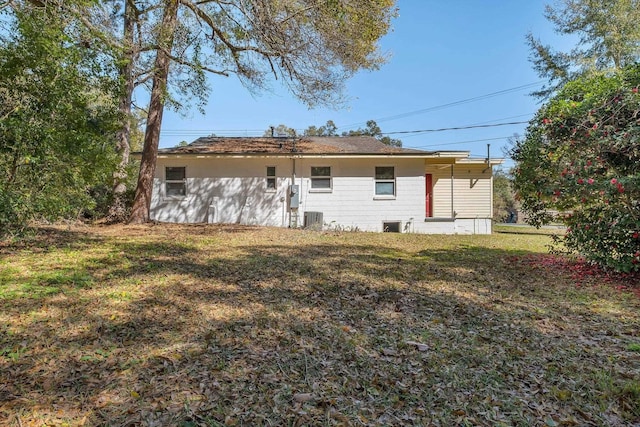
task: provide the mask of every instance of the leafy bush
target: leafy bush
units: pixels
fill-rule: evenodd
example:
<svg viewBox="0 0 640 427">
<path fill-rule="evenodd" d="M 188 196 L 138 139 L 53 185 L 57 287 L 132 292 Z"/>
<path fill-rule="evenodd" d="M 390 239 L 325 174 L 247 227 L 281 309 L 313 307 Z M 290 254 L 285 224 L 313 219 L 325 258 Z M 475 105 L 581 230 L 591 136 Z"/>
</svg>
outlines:
<svg viewBox="0 0 640 427">
<path fill-rule="evenodd" d="M 494 172 L 493 183 L 493 190 L 494 194 L 493 203 L 493 216 L 495 221 L 501 223 L 516 222 L 517 218 L 517 204 L 514 196 L 511 178 L 505 172 L 498 170 Z"/>
<path fill-rule="evenodd" d="M 634 65 L 615 74 L 590 76 L 569 83 L 539 111 L 528 127 L 525 138 L 517 142 L 511 153 L 517 164 L 514 174 L 514 185 L 524 211 L 528 214 L 530 223 L 537 226 L 553 221 L 560 221 L 568 226 L 566 235 L 561 240 L 568 251 L 577 253 L 596 263 L 614 270 L 627 272 L 640 270 L 640 96 L 638 89 L 640 82 L 640 65 Z"/>
<path fill-rule="evenodd" d="M 111 181 L 116 162 L 114 139 L 118 121 L 118 113 L 114 93 L 117 86 L 109 68 L 96 65 L 94 53 L 84 47 L 75 45 L 65 32 L 70 29 L 43 11 L 35 10 L 30 12 L 16 12 L 0 42 L 0 149 L 0 235 L 19 232 L 32 220 L 44 219 L 77 218 L 86 210 L 94 209 L 95 202 L 88 193 L 91 188 Z"/>
</svg>

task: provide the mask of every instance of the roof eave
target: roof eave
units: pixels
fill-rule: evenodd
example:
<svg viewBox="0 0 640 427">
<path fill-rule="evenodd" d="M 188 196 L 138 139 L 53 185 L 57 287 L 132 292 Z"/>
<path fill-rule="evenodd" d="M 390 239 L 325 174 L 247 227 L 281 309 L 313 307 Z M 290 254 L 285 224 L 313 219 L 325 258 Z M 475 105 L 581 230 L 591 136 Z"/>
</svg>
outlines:
<svg viewBox="0 0 640 427">
<path fill-rule="evenodd" d="M 446 155 L 436 152 L 428 153 L 158 153 L 158 158 L 255 158 L 267 157 L 274 158 L 396 158 L 419 159 L 455 159 L 457 160 L 466 158 L 467 154 L 459 153 Z M 141 159 L 141 153 L 133 153 L 132 158 Z"/>
<path fill-rule="evenodd" d="M 505 160 L 502 158 L 490 158 L 488 162 L 486 158 L 467 158 L 465 159 L 460 159 L 457 163 L 464 164 L 485 164 L 485 165 L 489 163 L 491 166 L 495 166 L 503 164 Z"/>
</svg>

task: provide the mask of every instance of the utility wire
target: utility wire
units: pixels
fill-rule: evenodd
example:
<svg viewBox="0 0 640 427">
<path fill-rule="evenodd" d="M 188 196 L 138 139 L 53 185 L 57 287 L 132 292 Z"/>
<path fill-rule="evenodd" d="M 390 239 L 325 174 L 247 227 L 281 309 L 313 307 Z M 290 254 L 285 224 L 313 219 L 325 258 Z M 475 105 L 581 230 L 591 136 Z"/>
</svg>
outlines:
<svg viewBox="0 0 640 427">
<path fill-rule="evenodd" d="M 488 124 L 503 121 L 501 120 L 506 120 L 518 118 L 523 117 L 530 117 L 535 113 L 530 113 L 526 114 L 523 114 L 512 116 L 486 121 L 474 123 L 468 126 L 473 126 L 477 125 Z M 419 134 L 409 134 L 405 136 L 403 136 L 403 140 L 414 137 L 419 136 L 421 135 Z"/>
<path fill-rule="evenodd" d="M 527 114 L 523 114 L 512 116 L 486 121 L 474 123 L 472 125 L 486 124 L 491 123 L 498 122 L 503 120 L 507 120 L 524 117 L 530 117 L 534 115 L 536 113 L 529 113 Z"/>
<path fill-rule="evenodd" d="M 538 86 L 546 82 L 543 81 L 540 81 L 531 83 L 491 93 L 470 98 L 430 107 L 423 109 L 411 111 L 406 113 L 402 113 L 397 115 L 374 119 L 378 123 L 403 118 L 443 109 L 459 105 L 482 100 L 537 86 Z M 367 122 L 361 122 L 353 124 L 339 127 L 338 129 L 350 129 L 357 126 L 365 125 Z"/>
<path fill-rule="evenodd" d="M 498 96 L 541 85 L 544 81 L 531 83 L 502 90 L 479 96 L 421 109 L 386 117 L 375 119 L 376 123 L 384 122 L 426 113 L 459 105 L 482 100 Z M 250 133 L 263 133 L 265 130 L 252 130 L 248 129 L 240 130 L 197 130 L 191 129 L 187 130 L 173 129 L 165 129 L 160 132 L 167 136 L 176 136 L 207 135 L 215 133 L 231 133 L 248 135 Z M 357 123 L 338 127 L 337 130 L 344 130 L 351 129 L 357 126 L 366 125 L 366 122 Z"/>
<path fill-rule="evenodd" d="M 216 133 L 225 134 L 239 134 L 260 133 L 260 134 L 265 132 L 265 130 L 247 130 L 241 129 L 233 130 L 225 129 L 227 130 L 198 129 L 163 129 L 161 133 L 172 136 L 189 135 L 193 135 L 204 136 Z"/>
<path fill-rule="evenodd" d="M 527 121 L 507 122 L 499 123 L 492 123 L 499 120 L 529 116 L 531 114 L 523 114 L 509 117 L 482 122 L 470 125 L 431 129 L 384 132 L 380 133 L 383 135 L 402 135 L 417 136 L 418 134 L 458 130 L 472 129 L 477 128 L 488 128 L 530 123 Z M 233 134 L 247 136 L 251 133 L 261 135 L 265 130 L 202 130 L 189 129 L 189 130 L 172 129 L 160 131 L 167 136 L 202 136 L 214 134 Z"/>
<path fill-rule="evenodd" d="M 509 122 L 493 124 L 477 125 L 472 125 L 455 127 L 432 129 L 416 130 L 406 131 L 386 132 L 382 134 L 388 135 L 407 134 L 438 132 L 454 130 L 460 130 L 478 128 L 486 128 L 503 126 L 520 124 L 529 123 L 528 121 L 519 121 L 517 122 Z"/>
<path fill-rule="evenodd" d="M 244 135 L 253 134 L 261 134 L 265 132 L 264 128 L 260 130 L 256 129 L 164 129 L 160 132 L 168 136 L 193 135 L 205 136 L 203 135 L 218 134 L 224 135 L 233 134 L 240 134 Z M 530 113 L 526 114 L 523 114 L 501 118 L 475 123 L 469 126 L 479 125 L 493 123 L 497 121 L 531 116 L 535 113 Z M 416 132 L 420 132 L 418 131 L 405 131 L 405 133 Z M 383 134 L 391 134 L 394 132 L 383 132 Z M 296 129 L 297 131 L 301 129 Z"/>
<path fill-rule="evenodd" d="M 506 139 L 512 136 L 503 136 L 501 137 L 489 138 L 483 139 L 469 140 L 461 141 L 446 143 L 431 144 L 427 145 L 407 147 L 405 148 L 414 148 L 416 149 L 433 147 L 444 146 L 456 145 L 465 144 L 476 142 L 492 141 L 497 140 L 501 140 Z"/>
<path fill-rule="evenodd" d="M 525 114 L 523 115 L 513 116 L 505 118 L 482 122 L 470 125 L 445 128 L 403 131 L 386 132 L 382 132 L 383 135 L 404 134 L 413 134 L 454 130 L 460 130 L 478 128 L 485 128 L 530 123 L 527 121 L 497 123 L 492 123 L 496 121 L 527 116 L 531 114 Z M 187 130 L 173 129 L 163 130 L 162 133 L 169 136 L 192 135 L 197 135 L 201 136 L 219 133 L 223 134 L 226 133 L 242 134 L 257 133 L 264 133 L 264 130 L 195 130 L 191 129 Z"/>
</svg>

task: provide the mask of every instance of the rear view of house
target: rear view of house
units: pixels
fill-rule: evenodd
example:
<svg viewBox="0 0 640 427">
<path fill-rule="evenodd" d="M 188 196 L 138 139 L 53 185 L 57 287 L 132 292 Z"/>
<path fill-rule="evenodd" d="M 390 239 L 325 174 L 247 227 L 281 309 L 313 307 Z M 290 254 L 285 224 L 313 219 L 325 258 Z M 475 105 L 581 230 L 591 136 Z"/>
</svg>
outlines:
<svg viewBox="0 0 640 427">
<path fill-rule="evenodd" d="M 186 146 L 159 150 L 151 207 L 151 218 L 158 221 L 192 223 L 230 223 L 285 227 L 334 227 L 372 231 L 392 231 L 396 232 L 486 234 L 491 233 L 492 199 L 492 166 L 500 163 L 500 159 L 471 159 L 468 152 L 434 152 L 390 147 L 370 137 L 238 138 L 204 137 Z"/>
</svg>

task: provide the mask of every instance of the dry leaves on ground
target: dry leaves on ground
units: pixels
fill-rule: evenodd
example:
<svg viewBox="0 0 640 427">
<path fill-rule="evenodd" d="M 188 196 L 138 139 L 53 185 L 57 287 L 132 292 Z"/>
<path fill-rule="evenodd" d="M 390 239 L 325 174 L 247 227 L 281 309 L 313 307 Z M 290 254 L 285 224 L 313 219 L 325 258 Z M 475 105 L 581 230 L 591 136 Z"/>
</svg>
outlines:
<svg viewBox="0 0 640 427">
<path fill-rule="evenodd" d="M 574 273 L 543 253 L 547 237 L 532 235 L 456 236 L 319 232 L 245 227 L 154 225 L 147 226 L 44 229 L 31 241 L 0 246 L 0 420 L 12 426 L 47 425 L 237 426 L 278 425 L 377 426 L 381 425 L 626 426 L 640 423 L 640 300 L 625 289 L 637 289 L 632 280 L 617 288 L 595 274 L 577 288 Z"/>
</svg>

